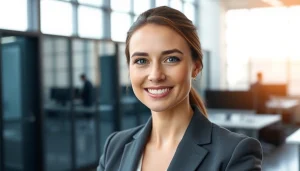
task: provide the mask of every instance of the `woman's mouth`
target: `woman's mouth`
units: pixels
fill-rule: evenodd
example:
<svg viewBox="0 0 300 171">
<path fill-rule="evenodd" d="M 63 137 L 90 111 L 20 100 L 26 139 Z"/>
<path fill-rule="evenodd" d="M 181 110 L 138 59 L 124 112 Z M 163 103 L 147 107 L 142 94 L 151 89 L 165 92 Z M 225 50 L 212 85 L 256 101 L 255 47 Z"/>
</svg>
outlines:
<svg viewBox="0 0 300 171">
<path fill-rule="evenodd" d="M 145 89 L 149 96 L 151 96 L 153 98 L 162 98 L 167 96 L 170 92 L 172 88 L 173 87 L 166 87 L 164 88 L 147 88 Z"/>
</svg>

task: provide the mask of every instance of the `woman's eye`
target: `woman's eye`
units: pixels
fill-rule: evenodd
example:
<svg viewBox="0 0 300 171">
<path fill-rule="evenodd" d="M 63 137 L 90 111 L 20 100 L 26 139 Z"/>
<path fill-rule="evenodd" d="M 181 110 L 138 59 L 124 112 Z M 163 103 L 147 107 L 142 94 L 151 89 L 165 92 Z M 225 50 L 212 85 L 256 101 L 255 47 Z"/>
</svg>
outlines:
<svg viewBox="0 0 300 171">
<path fill-rule="evenodd" d="M 147 60 L 145 59 L 137 59 L 137 61 L 136 59 L 134 63 L 139 64 L 146 64 L 147 62 Z"/>
<path fill-rule="evenodd" d="M 166 62 L 168 62 L 172 63 L 180 61 L 181 60 L 177 57 L 174 56 L 172 57 L 167 58 Z"/>
</svg>

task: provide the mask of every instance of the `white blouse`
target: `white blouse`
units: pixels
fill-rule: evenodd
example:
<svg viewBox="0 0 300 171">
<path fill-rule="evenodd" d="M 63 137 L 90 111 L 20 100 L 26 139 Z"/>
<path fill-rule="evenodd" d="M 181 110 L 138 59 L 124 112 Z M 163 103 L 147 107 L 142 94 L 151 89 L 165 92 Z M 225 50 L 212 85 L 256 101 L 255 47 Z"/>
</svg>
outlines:
<svg viewBox="0 0 300 171">
<path fill-rule="evenodd" d="M 141 171 L 142 169 L 142 165 L 143 155 L 142 155 L 139 162 L 137 169 L 137 171 Z"/>
</svg>

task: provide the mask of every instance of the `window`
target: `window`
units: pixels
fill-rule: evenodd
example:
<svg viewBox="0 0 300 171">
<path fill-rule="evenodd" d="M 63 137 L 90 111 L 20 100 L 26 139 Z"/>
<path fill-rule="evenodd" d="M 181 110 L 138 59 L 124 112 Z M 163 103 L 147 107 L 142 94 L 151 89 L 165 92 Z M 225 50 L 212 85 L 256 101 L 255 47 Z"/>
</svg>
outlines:
<svg viewBox="0 0 300 171">
<path fill-rule="evenodd" d="M 230 75 L 231 75 L 231 77 L 227 77 L 228 88 L 231 89 L 241 90 L 245 90 L 249 88 L 249 80 L 247 79 L 248 77 L 248 72 L 249 68 L 247 67 L 250 65 L 244 64 L 236 65 L 232 64 L 228 64 L 227 67 L 227 74 Z"/>
<path fill-rule="evenodd" d="M 263 82 L 266 83 L 286 83 L 288 78 L 287 77 L 287 61 L 284 59 L 274 59 L 270 60 L 262 57 L 259 59 L 252 59 L 251 62 L 251 70 L 250 77 L 251 75 L 250 82 L 252 83 L 256 81 L 256 75 L 258 72 L 262 72 L 263 74 Z"/>
<path fill-rule="evenodd" d="M 134 21 L 135 23 L 136 19 L 137 21 L 138 15 L 135 15 L 134 18 L 133 22 Z"/>
<path fill-rule="evenodd" d="M 227 44 L 227 72 L 226 70 L 227 76 L 227 83 L 229 89 L 240 89 L 238 90 L 248 89 L 249 85 L 249 75 L 248 77 L 249 69 L 249 58 L 247 50 L 248 44 L 243 43 L 239 43 L 245 39 L 249 38 L 245 36 L 249 35 L 244 33 L 249 30 L 243 27 L 248 27 L 243 23 L 246 23 L 248 18 L 248 10 L 236 10 L 234 11 L 229 11 L 226 16 L 227 26 L 226 38 Z"/>
<path fill-rule="evenodd" d="M 86 4 L 95 6 L 99 6 L 103 5 L 103 0 L 78 0 L 78 2 L 82 4 Z"/>
<path fill-rule="evenodd" d="M 129 72 L 127 63 L 126 56 L 124 52 L 125 52 L 126 45 L 124 44 L 119 44 L 119 69 L 120 79 L 120 83 L 122 86 L 129 85 L 130 85 L 129 74 L 128 74 Z"/>
<path fill-rule="evenodd" d="M 247 89 L 247 86 L 256 81 L 256 76 L 257 72 L 262 72 L 264 76 L 263 82 L 266 83 L 278 84 L 287 83 L 291 95 L 300 95 L 300 77 L 298 77 L 300 65 L 300 53 L 298 45 L 300 38 L 300 34 L 298 30 L 300 30 L 299 11 L 300 7 L 278 7 L 276 8 L 262 8 L 247 10 L 231 10 L 226 13 L 226 22 L 227 28 L 226 32 L 227 58 L 227 81 L 229 89 L 237 89 L 242 88 Z"/>
<path fill-rule="evenodd" d="M 182 11 L 182 4 L 181 0 L 171 0 L 170 3 L 170 7 L 171 7 L 180 11 Z"/>
<path fill-rule="evenodd" d="M 131 7 L 131 0 L 111 0 L 111 8 L 116 11 L 125 12 L 129 12 Z"/>
<path fill-rule="evenodd" d="M 188 18 L 195 24 L 195 8 L 193 4 L 189 3 L 185 3 L 184 6 L 184 13 L 187 17 Z"/>
<path fill-rule="evenodd" d="M 111 34 L 112 40 L 116 41 L 125 42 L 126 36 L 127 36 L 127 32 L 129 29 L 131 22 L 131 18 L 128 14 L 122 13 L 113 12 L 111 15 Z"/>
<path fill-rule="evenodd" d="M 300 27 L 300 22 L 299 18 L 300 14 L 300 6 L 294 6 L 296 7 L 291 7 L 288 12 L 289 14 L 290 26 L 286 28 L 288 29 L 287 33 L 290 40 L 289 47 L 290 56 L 293 58 L 297 58 L 300 59 L 300 53 L 299 49 L 300 39 L 300 31 L 299 33 Z"/>
<path fill-rule="evenodd" d="M 289 25 L 287 33 L 289 34 L 289 36 L 290 41 L 289 46 L 290 66 L 289 87 L 289 93 L 295 95 L 300 95 L 300 75 L 299 77 L 300 69 L 300 53 L 299 49 L 300 39 L 300 31 L 299 33 L 300 27 L 300 23 L 299 19 L 300 11 L 300 6 L 290 7 L 289 11 L 290 27 Z"/>
<path fill-rule="evenodd" d="M 58 69 L 63 69 L 67 70 L 68 62 L 68 57 L 66 53 L 64 54 L 56 54 L 55 59 L 55 63 L 56 61 L 55 67 Z"/>
<path fill-rule="evenodd" d="M 156 7 L 161 6 L 168 6 L 168 0 L 156 0 Z"/>
<path fill-rule="evenodd" d="M 78 11 L 78 30 L 79 36 L 83 37 L 98 38 L 102 38 L 103 36 L 103 23 L 102 18 L 103 20 L 103 14 L 101 10 L 95 8 L 91 8 L 83 6 L 79 6 Z"/>
<path fill-rule="evenodd" d="M 69 86 L 68 79 L 69 76 L 68 71 L 67 69 L 56 69 L 54 73 L 56 76 L 56 82 L 55 86 L 60 87 L 67 87 Z"/>
<path fill-rule="evenodd" d="M 247 19 L 244 23 L 245 25 L 244 29 L 249 37 L 247 37 L 249 44 L 253 50 L 249 51 L 251 56 L 255 57 L 259 57 L 263 56 L 265 58 L 286 58 L 286 51 L 288 47 L 287 45 L 289 44 L 287 39 L 287 35 L 282 32 L 283 30 L 287 30 L 288 22 L 287 18 L 286 8 L 261 8 L 259 9 L 253 9 L 249 11 L 248 22 Z M 259 26 L 257 27 L 252 27 L 252 30 L 248 27 L 252 25 Z M 257 40 L 258 36 L 260 38 L 258 42 Z M 240 43 L 245 43 L 245 39 L 244 41 Z"/>
<path fill-rule="evenodd" d="M 143 12 L 149 9 L 151 5 L 150 4 L 150 0 L 143 0 L 145 1 L 139 0 L 134 0 L 134 13 L 138 15 Z"/>
<path fill-rule="evenodd" d="M 16 30 L 24 31 L 28 29 L 27 12 L 27 0 L 0 0 L 0 28 Z"/>
<path fill-rule="evenodd" d="M 43 33 L 50 34 L 65 35 L 69 36 L 72 35 L 73 28 L 72 19 L 72 7 L 70 3 L 66 2 L 55 1 L 47 0 L 42 0 L 41 3 L 41 30 Z"/>
</svg>

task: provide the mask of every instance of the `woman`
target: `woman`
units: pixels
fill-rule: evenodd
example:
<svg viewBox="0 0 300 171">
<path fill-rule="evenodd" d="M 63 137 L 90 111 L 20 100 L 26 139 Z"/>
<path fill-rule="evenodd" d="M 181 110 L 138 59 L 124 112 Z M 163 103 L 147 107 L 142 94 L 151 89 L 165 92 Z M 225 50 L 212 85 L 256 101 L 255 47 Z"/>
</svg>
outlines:
<svg viewBox="0 0 300 171">
<path fill-rule="evenodd" d="M 231 132 L 210 122 L 207 118 L 207 114 L 203 103 L 192 86 L 192 81 L 203 68 L 200 43 L 195 28 L 190 20 L 180 12 L 168 7 L 157 7 L 142 13 L 130 29 L 126 41 L 126 54 L 132 88 L 137 98 L 151 110 L 151 117 L 145 125 L 111 134 L 106 141 L 103 154 L 100 159 L 98 171 L 134 171 L 138 170 L 147 171 L 215 171 L 219 170 L 228 171 L 261 170 L 262 152 L 260 144 L 257 140 Z"/>
</svg>

